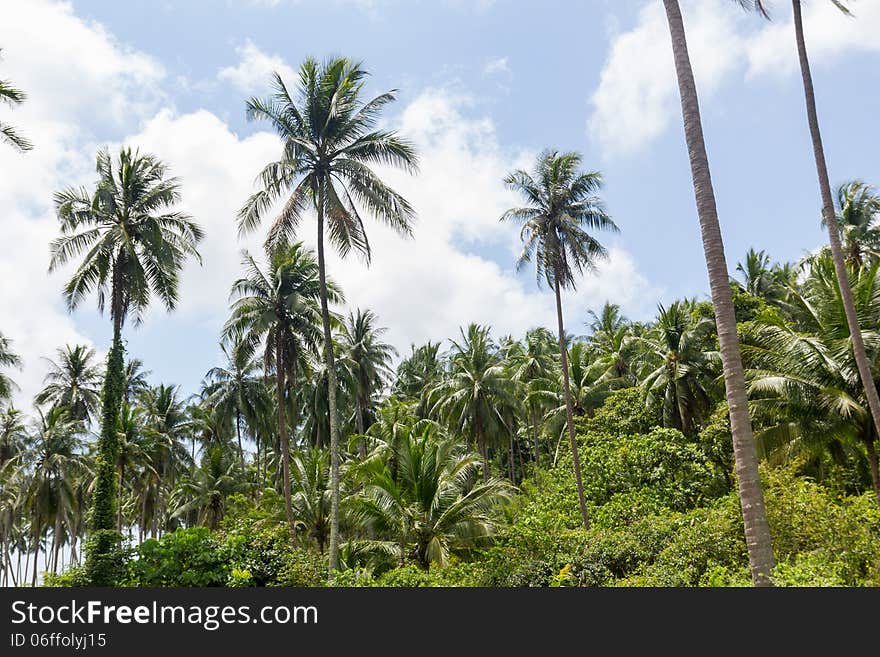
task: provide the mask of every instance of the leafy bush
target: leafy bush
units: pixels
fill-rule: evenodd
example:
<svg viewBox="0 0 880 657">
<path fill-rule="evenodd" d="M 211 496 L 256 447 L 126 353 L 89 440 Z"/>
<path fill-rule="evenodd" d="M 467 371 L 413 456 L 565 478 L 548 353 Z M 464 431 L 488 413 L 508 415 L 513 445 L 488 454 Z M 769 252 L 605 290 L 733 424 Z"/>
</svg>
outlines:
<svg viewBox="0 0 880 657">
<path fill-rule="evenodd" d="M 157 539 L 148 539 L 137 547 L 137 558 L 129 563 L 129 585 L 163 587 L 224 586 L 230 578 L 229 550 L 221 544 L 210 530 L 204 527 L 180 528 Z"/>
</svg>

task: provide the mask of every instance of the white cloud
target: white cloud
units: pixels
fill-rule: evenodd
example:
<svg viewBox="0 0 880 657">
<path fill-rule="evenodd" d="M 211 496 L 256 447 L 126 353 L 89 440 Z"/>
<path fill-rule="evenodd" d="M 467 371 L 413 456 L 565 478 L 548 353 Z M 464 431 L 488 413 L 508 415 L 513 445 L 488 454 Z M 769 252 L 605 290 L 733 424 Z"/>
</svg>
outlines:
<svg viewBox="0 0 880 657">
<path fill-rule="evenodd" d="M 644 4 L 632 29 L 613 34 L 598 86 L 591 98 L 592 111 L 588 121 L 588 132 L 608 156 L 629 155 L 646 146 L 663 133 L 677 116 L 679 105 L 668 27 L 661 3 L 652 1 Z M 790 75 L 798 69 L 791 13 L 778 11 L 773 22 L 765 22 L 756 15 L 746 15 L 731 3 L 687 1 L 682 4 L 691 60 L 702 101 L 711 100 L 713 94 L 744 68 L 747 79 L 763 75 Z M 854 51 L 880 51 L 880 2 L 856 3 L 857 18 L 846 18 L 827 1 L 805 4 L 805 29 L 812 66 L 821 66 L 833 58 Z"/>
<path fill-rule="evenodd" d="M 509 65 L 509 61 L 507 57 L 499 57 L 488 61 L 485 65 L 483 69 L 484 74 L 488 75 L 501 74 L 510 74 L 511 70 Z"/>
<path fill-rule="evenodd" d="M 590 136 L 610 155 L 625 155 L 633 152 L 665 131 L 674 115 L 678 100 L 671 46 L 665 14 L 660 2 L 650 2 L 640 10 L 636 26 L 632 29 L 614 36 L 598 87 L 591 97 L 593 111 L 588 124 Z M 689 50 L 698 86 L 703 98 L 710 96 L 727 74 L 736 67 L 736 58 L 729 53 L 730 49 L 739 49 L 741 39 L 735 32 L 730 12 L 714 3 L 699 3 L 686 17 Z"/>
<path fill-rule="evenodd" d="M 36 145 L 34 150 L 24 155 L 0 144 L 0 196 L 3 200 L 4 239 L 0 241 L 0 331 L 13 340 L 13 348 L 24 360 L 24 372 L 11 374 L 21 387 L 14 401 L 25 409 L 41 384 L 46 365 L 40 360 L 67 342 L 90 342 L 65 312 L 61 298 L 62 276 L 47 276 L 48 244 L 58 231 L 51 203 L 52 192 L 64 186 L 88 182 L 92 177 L 97 129 L 105 136 L 149 114 L 163 98 L 158 85 L 165 73 L 152 58 L 119 44 L 100 25 L 88 23 L 75 16 L 70 4 L 31 0 L 4 11 L 0 34 L 3 46 L 2 77 L 10 79 L 28 94 L 28 100 L 8 117 Z"/>
<path fill-rule="evenodd" d="M 218 78 L 231 84 L 240 91 L 247 94 L 254 94 L 265 89 L 270 85 L 273 73 L 278 72 L 285 81 L 294 77 L 295 73 L 291 67 L 287 65 L 279 55 L 270 55 L 262 51 L 249 39 L 245 44 L 234 49 L 239 59 L 238 65 L 221 69 L 218 73 Z"/>
</svg>

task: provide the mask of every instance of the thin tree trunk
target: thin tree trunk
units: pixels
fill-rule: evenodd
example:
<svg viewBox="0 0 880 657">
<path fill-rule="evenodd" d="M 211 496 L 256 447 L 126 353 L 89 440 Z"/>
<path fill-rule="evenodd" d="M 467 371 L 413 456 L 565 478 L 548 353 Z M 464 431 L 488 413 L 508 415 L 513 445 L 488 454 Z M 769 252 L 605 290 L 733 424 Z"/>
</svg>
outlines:
<svg viewBox="0 0 880 657">
<path fill-rule="evenodd" d="M 744 374 L 739 347 L 731 290 L 703 133 L 697 92 L 689 57 L 683 20 L 677 0 L 663 0 L 669 26 L 680 95 L 685 134 L 690 159 L 696 202 L 708 272 L 722 362 L 744 527 L 753 583 L 757 586 L 773 586 L 770 576 L 775 563 L 766 512 L 749 412 Z"/>
<path fill-rule="evenodd" d="M 534 409 L 530 409 L 530 412 L 533 429 L 535 454 L 534 452 L 535 474 L 535 480 L 538 491 L 540 491 L 541 486 L 540 475 L 540 445 L 538 421 Z"/>
<path fill-rule="evenodd" d="M 242 444 L 241 433 L 241 422 L 240 411 L 236 408 L 236 427 L 238 446 L 240 456 L 242 472 L 243 474 L 246 470 L 246 467 Z"/>
<path fill-rule="evenodd" d="M 819 124 L 814 90 L 804 34 L 801 5 L 800 0 L 792 0 L 798 54 L 803 82 L 807 115 L 814 153 L 822 203 L 822 211 L 828 231 L 830 249 L 852 342 L 853 352 L 876 432 L 880 436 L 880 401 L 867 355 L 859 323 L 843 253 Z"/>
<path fill-rule="evenodd" d="M 117 498 L 117 532 L 122 532 L 122 506 L 121 502 L 123 493 L 124 471 L 125 470 L 124 463 L 120 464 L 119 480 Z"/>
<path fill-rule="evenodd" d="M 285 503 L 285 509 L 288 526 L 291 547 L 295 548 L 296 542 L 295 523 L 292 510 L 289 465 L 289 455 L 290 451 L 284 414 L 284 370 L 285 364 L 282 357 L 281 331 L 276 329 L 275 352 L 276 378 L 279 438 L 281 443 L 280 447 L 282 454 L 282 487 Z"/>
<path fill-rule="evenodd" d="M 34 535 L 34 559 L 32 579 L 32 587 L 36 587 L 38 568 L 40 541 L 40 518 L 38 514 L 36 519 Z"/>
<path fill-rule="evenodd" d="M 476 439 L 478 450 L 482 458 L 483 463 L 482 474 L 484 482 L 489 480 L 491 473 L 491 466 L 488 455 L 488 448 L 485 437 L 482 430 L 482 426 L 477 422 L 476 433 Z"/>
<path fill-rule="evenodd" d="M 514 447 L 514 439 L 512 431 L 509 435 L 509 471 L 510 479 L 512 483 L 516 484 L 515 466 Z"/>
<path fill-rule="evenodd" d="M 59 512 L 56 516 L 55 526 L 53 532 L 53 544 L 52 567 L 52 573 L 57 575 L 58 569 L 58 559 L 61 542 L 61 532 L 62 520 L 61 515 Z"/>
<path fill-rule="evenodd" d="M 356 414 L 356 421 L 357 431 L 360 437 L 364 435 L 365 429 L 364 413 L 366 404 L 362 402 L 361 396 L 359 391 Z M 366 440 L 362 437 L 359 440 L 359 455 L 362 460 L 366 457 Z"/>
<path fill-rule="evenodd" d="M 580 462 L 573 419 L 573 407 L 571 395 L 568 358 L 563 319 L 561 300 L 561 291 L 558 276 L 554 276 L 554 287 L 556 302 L 557 318 L 562 371 L 563 375 L 564 393 L 566 405 L 566 419 L 573 459 L 579 505 L 583 524 L 586 530 L 590 529 L 583 486 Z"/>
<path fill-rule="evenodd" d="M 324 250 L 324 230 L 323 191 L 319 188 L 317 208 L 318 237 L 317 242 L 321 307 L 324 341 L 324 359 L 327 370 L 330 432 L 331 499 L 329 553 L 329 568 L 331 579 L 338 568 L 339 528 L 339 501 L 340 475 L 339 430 L 337 418 L 337 404 L 336 393 L 337 382 L 328 304 Z"/>
</svg>

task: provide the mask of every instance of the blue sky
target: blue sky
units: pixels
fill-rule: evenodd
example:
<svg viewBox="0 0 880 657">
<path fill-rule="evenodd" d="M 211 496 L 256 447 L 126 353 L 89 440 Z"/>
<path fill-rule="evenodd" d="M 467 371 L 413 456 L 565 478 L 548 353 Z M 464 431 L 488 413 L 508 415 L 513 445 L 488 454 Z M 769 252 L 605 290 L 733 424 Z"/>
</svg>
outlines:
<svg viewBox="0 0 880 657">
<path fill-rule="evenodd" d="M 490 322 L 500 334 L 553 323 L 552 298 L 527 275 L 513 272 L 517 232 L 496 219 L 514 200 L 499 182 L 510 168 L 528 165 L 543 147 L 581 151 L 586 167 L 604 172 L 607 208 L 622 229 L 620 235 L 604 237 L 613 257 L 566 299 L 567 328 L 580 333 L 588 311 L 608 299 L 620 302 L 630 318 L 649 319 L 658 301 L 705 295 L 706 277 L 660 0 L 531 1 L 521 0 L 276 0 L 106 1 L 1 0 L 5 21 L 0 27 L 0 77 L 12 79 L 31 94 L 25 107 L 1 113 L 35 141 L 37 149 L 25 157 L 0 148 L 0 184 L 10 239 L 0 246 L 0 331 L 12 338 L 25 360 L 19 405 L 25 405 L 46 371 L 40 358 L 68 340 L 90 342 L 103 352 L 109 337 L 108 322 L 88 306 L 68 316 L 59 298 L 63 275 L 46 276 L 47 243 L 57 231 L 50 204 L 52 190 L 71 184 L 89 184 L 96 147 L 131 142 L 162 157 L 183 180 L 184 205 L 207 230 L 204 268 L 188 267 L 179 310 L 169 317 L 157 308 L 140 328 L 128 327 L 129 352 L 145 360 L 157 380 L 178 383 L 189 393 L 218 358 L 217 337 L 242 247 L 258 249 L 259 238 L 238 242 L 233 219 L 260 165 L 277 152 L 277 142 L 265 126 L 244 121 L 244 98 L 265 92 L 270 70 L 292 71 L 308 55 L 344 54 L 363 61 L 372 74 L 369 91 L 401 90 L 386 119 L 419 145 L 424 165 L 418 178 L 387 174 L 420 212 L 415 242 L 406 242 L 375 228 L 376 262 L 368 272 L 357 259 L 330 264 L 351 305 L 374 308 L 402 353 L 414 342 L 450 337 L 468 321 Z M 787 3 L 779 3 L 773 24 L 742 13 L 724 0 L 683 1 L 730 269 L 750 246 L 764 248 L 776 259 L 794 259 L 824 242 L 818 219 L 818 197 Z M 854 20 L 833 13 L 828 2 L 810 2 L 806 21 L 823 130 L 833 183 L 858 178 L 880 184 L 876 122 L 880 106 L 880 3 L 857 0 Z"/>
</svg>

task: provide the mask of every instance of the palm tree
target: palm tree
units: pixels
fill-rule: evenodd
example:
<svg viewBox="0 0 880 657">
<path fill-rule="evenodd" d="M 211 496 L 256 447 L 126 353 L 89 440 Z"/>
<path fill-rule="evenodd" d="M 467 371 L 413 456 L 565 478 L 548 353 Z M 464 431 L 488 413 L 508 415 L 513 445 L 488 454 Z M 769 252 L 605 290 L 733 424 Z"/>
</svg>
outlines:
<svg viewBox="0 0 880 657">
<path fill-rule="evenodd" d="M 428 393 L 438 384 L 445 374 L 443 361 L 440 355 L 440 343 L 429 342 L 419 347 L 411 344 L 411 353 L 407 358 L 403 359 L 397 369 L 395 382 L 393 388 L 395 394 L 418 400 L 418 407 L 415 412 L 421 417 L 426 417 L 429 409 L 428 398 Z"/>
<path fill-rule="evenodd" d="M 360 65 L 344 58 L 331 59 L 322 64 L 310 58 L 301 65 L 295 98 L 278 74 L 274 76 L 275 94 L 264 100 L 253 98 L 247 103 L 248 118 L 269 121 L 285 144 L 281 159 L 266 165 L 259 177 L 261 189 L 251 196 L 239 214 L 239 226 L 242 231 L 252 230 L 279 199 L 286 201 L 269 232 L 268 242 L 287 241 L 297 230 L 303 212 L 311 205 L 317 216 L 317 244 L 321 294 L 325 366 L 329 374 L 331 473 L 333 496 L 330 544 L 330 572 L 335 572 L 338 566 L 339 460 L 339 436 L 333 347 L 326 281 L 324 246 L 325 223 L 329 239 L 343 258 L 354 248 L 369 262 L 370 248 L 361 212 L 366 211 L 403 235 L 411 235 L 414 210 L 403 197 L 385 185 L 371 169 L 371 165 L 389 165 L 415 171 L 417 159 L 413 147 L 391 131 L 373 130 L 381 109 L 396 98 L 394 91 L 384 93 L 366 102 L 361 99 L 367 73 Z"/>
<path fill-rule="evenodd" d="M 352 501 L 353 515 L 366 527 L 387 538 L 367 542 L 372 549 L 396 556 L 401 566 L 410 558 L 423 570 L 445 565 L 452 550 L 472 548 L 480 538 L 491 535 L 499 518 L 498 507 L 513 494 L 510 484 L 500 479 L 477 480 L 481 457 L 475 454 L 462 451 L 457 442 L 438 434 L 433 423 L 417 423 L 411 431 L 403 432 L 394 446 L 380 446 L 371 458 L 358 468 L 358 474 L 365 484 L 361 495 Z"/>
<path fill-rule="evenodd" d="M 7 407 L 0 415 L 0 470 L 17 455 L 24 451 L 26 443 L 26 436 L 24 420 L 22 413 L 13 407 Z"/>
<path fill-rule="evenodd" d="M 267 373 L 274 368 L 275 376 L 278 435 L 281 441 L 282 469 L 282 480 L 291 544 L 295 544 L 295 525 L 290 496 L 290 449 L 287 431 L 285 381 L 296 384 L 299 378 L 298 371 L 307 351 L 314 350 L 321 340 L 319 300 L 322 288 L 333 303 L 342 301 L 342 295 L 333 283 L 320 276 L 313 252 L 298 242 L 289 247 L 280 242 L 269 253 L 270 260 L 268 271 L 263 271 L 253 257 L 245 252 L 243 262 L 248 274 L 234 283 L 232 289 L 233 304 L 231 316 L 224 328 L 224 337 L 240 344 L 239 348 L 246 357 L 263 345 L 264 362 Z M 295 428 L 299 420 L 299 408 L 293 408 L 291 416 Z M 296 394 L 290 394 L 290 402 L 296 402 Z"/>
<path fill-rule="evenodd" d="M 63 290 L 69 311 L 75 309 L 89 293 L 96 293 L 99 310 L 103 310 L 109 295 L 109 308 L 113 329 L 113 343 L 108 357 L 103 390 L 102 423 L 90 530 L 95 534 L 87 570 L 96 578 L 95 585 L 108 584 L 101 561 L 115 542 L 115 466 L 118 448 L 116 429 L 120 405 L 124 395 L 124 349 L 120 332 L 129 315 L 139 322 L 153 295 L 157 295 L 170 312 L 178 300 L 179 275 L 188 255 L 200 259 L 196 247 L 203 236 L 202 229 L 185 214 L 172 208 L 180 201 L 179 181 L 167 177 L 167 167 L 154 156 L 123 148 L 114 162 L 107 150 L 99 151 L 96 164 L 99 180 L 93 194 L 84 189 L 69 188 L 54 195 L 62 235 L 51 243 L 50 273 L 78 255 L 85 256 Z"/>
<path fill-rule="evenodd" d="M 800 291 L 792 293 L 797 322 L 795 326 L 783 322 L 764 322 L 758 326 L 750 346 L 744 347 L 749 364 L 750 387 L 757 416 L 764 420 L 764 429 L 757 435 L 768 453 L 807 447 L 829 448 L 838 445 L 856 444 L 865 450 L 877 502 L 880 506 L 880 470 L 876 448 L 877 436 L 850 347 L 849 329 L 833 265 L 829 258 L 815 258 L 811 264 L 811 272 Z M 853 289 L 859 315 L 866 329 L 866 339 L 872 362 L 876 363 L 880 349 L 880 262 L 858 270 L 853 280 Z"/>
<path fill-rule="evenodd" d="M 877 224 L 880 219 L 880 195 L 876 195 L 874 186 L 856 180 L 839 186 L 837 193 L 837 223 L 840 230 L 847 263 L 850 267 L 858 268 L 867 262 L 873 262 L 880 259 L 880 228 Z M 826 223 L 823 217 L 822 226 Z"/>
<path fill-rule="evenodd" d="M 215 446 L 206 451 L 199 468 L 190 476 L 181 481 L 172 498 L 173 516 L 182 517 L 190 513 L 194 513 L 198 523 L 206 526 L 212 530 L 216 530 L 225 513 L 226 497 L 240 490 L 241 486 L 240 480 L 234 474 L 239 464 L 229 451 L 220 446 Z"/>
<path fill-rule="evenodd" d="M 524 343 L 514 342 L 506 354 L 506 365 L 510 379 L 519 385 L 524 396 L 528 419 L 531 426 L 534 449 L 534 459 L 536 470 L 540 467 L 540 427 L 539 420 L 546 410 L 545 394 L 553 389 L 559 366 L 554 353 L 554 338 L 546 328 L 537 328 L 526 332 Z"/>
<path fill-rule="evenodd" d="M 308 537 L 315 541 L 319 551 L 323 555 L 329 536 L 331 497 L 331 489 L 329 481 L 329 451 L 312 447 L 297 452 L 291 459 L 292 505 L 297 521 L 304 529 Z"/>
<path fill-rule="evenodd" d="M 391 362 L 398 352 L 393 346 L 382 341 L 382 336 L 388 329 L 376 326 L 376 316 L 371 310 L 351 312 L 342 327 L 341 336 L 343 358 L 350 365 L 356 389 L 355 423 L 358 435 L 363 435 L 366 430 L 366 415 L 373 396 L 383 388 L 391 377 Z M 366 456 L 365 445 L 362 440 L 360 444 L 361 457 Z"/>
<path fill-rule="evenodd" d="M 38 571 L 37 563 L 43 530 L 53 526 L 53 551 L 56 563 L 61 538 L 60 533 L 62 525 L 73 510 L 74 500 L 73 483 L 75 474 L 83 465 L 80 453 L 81 442 L 79 437 L 82 427 L 81 422 L 69 419 L 66 408 L 55 407 L 44 415 L 40 413 L 33 436 L 33 445 L 25 462 L 34 464 L 28 480 L 27 506 L 31 513 L 34 554 L 34 568 L 31 585 L 35 587 Z M 47 552 L 47 565 L 50 560 Z"/>
<path fill-rule="evenodd" d="M 246 423 L 252 436 L 256 434 L 257 427 L 264 417 L 271 415 L 271 400 L 263 375 L 258 373 L 263 369 L 262 364 L 249 350 L 238 345 L 229 347 L 225 344 L 220 345 L 228 364 L 224 367 L 213 367 L 207 374 L 208 383 L 204 384 L 203 395 L 211 405 L 218 407 L 228 418 L 232 419 L 235 426 L 242 471 L 244 473 L 246 465 L 241 437 L 242 421 Z"/>
<path fill-rule="evenodd" d="M 95 350 L 83 345 L 67 346 L 57 350 L 57 362 L 47 358 L 50 368 L 44 380 L 45 386 L 37 395 L 34 401 L 38 404 L 49 404 L 66 408 L 70 420 L 81 421 L 87 426 L 100 405 L 100 386 L 101 374 L 99 366 L 93 362 L 95 357 Z"/>
<path fill-rule="evenodd" d="M 32 143 L 22 136 L 10 125 L 4 122 L 0 121 L 0 139 L 1 139 L 20 151 L 27 151 L 32 149 Z M 13 107 L 20 105 L 25 101 L 26 95 L 21 91 L 16 88 L 7 80 L 0 80 L 0 103 Z"/>
<path fill-rule="evenodd" d="M 143 362 L 137 358 L 133 358 L 126 361 L 123 378 L 123 402 L 130 403 L 149 388 L 149 384 L 147 378 L 152 372 L 145 370 Z"/>
<path fill-rule="evenodd" d="M 11 340 L 0 333 L 0 367 L 21 367 L 21 358 L 11 350 Z M 13 380 L 6 375 L 0 372 L 0 400 L 5 400 L 9 398 L 17 387 Z"/>
<path fill-rule="evenodd" d="M 573 458 L 581 514 L 585 530 L 589 527 L 573 418 L 566 343 L 560 290 L 576 288 L 575 276 L 594 269 L 598 260 L 607 257 L 606 249 L 587 231 L 594 230 L 619 231 L 606 212 L 602 202 L 596 195 L 603 183 L 600 172 L 578 173 L 582 157 L 575 152 L 564 153 L 548 150 L 539 156 L 533 176 L 520 169 L 506 176 L 504 183 L 523 197 L 528 205 L 510 209 L 502 215 L 501 221 L 515 221 L 522 224 L 521 236 L 524 246 L 517 264 L 519 270 L 533 259 L 539 286 L 543 280 L 555 290 L 559 347 L 566 403 L 567 423 Z"/>
<path fill-rule="evenodd" d="M 736 326 L 732 294 L 702 128 L 698 96 L 691 66 L 684 25 L 678 0 L 663 0 L 669 27 L 680 96 L 685 135 L 691 167 L 695 197 L 709 279 L 712 302 L 714 309 L 729 411 L 739 491 L 752 578 L 756 586 L 771 586 L 770 574 L 775 564 L 758 466 Z"/>
<path fill-rule="evenodd" d="M 664 424 L 678 429 L 686 435 L 694 435 L 712 409 L 712 384 L 717 375 L 716 364 L 721 356 L 709 346 L 715 326 L 707 317 L 693 323 L 687 304 L 677 301 L 666 308 L 660 304 L 657 323 L 649 334 L 635 339 L 643 348 L 642 356 L 647 366 L 647 371 L 642 378 L 642 386 L 649 404 L 658 398 L 662 400 Z"/>
<path fill-rule="evenodd" d="M 751 248 L 746 253 L 745 260 L 737 263 L 736 270 L 742 277 L 742 288 L 747 292 L 755 296 L 770 300 L 774 298 L 778 289 L 777 282 L 771 264 L 770 257 L 762 250 L 758 252 Z"/>
</svg>

